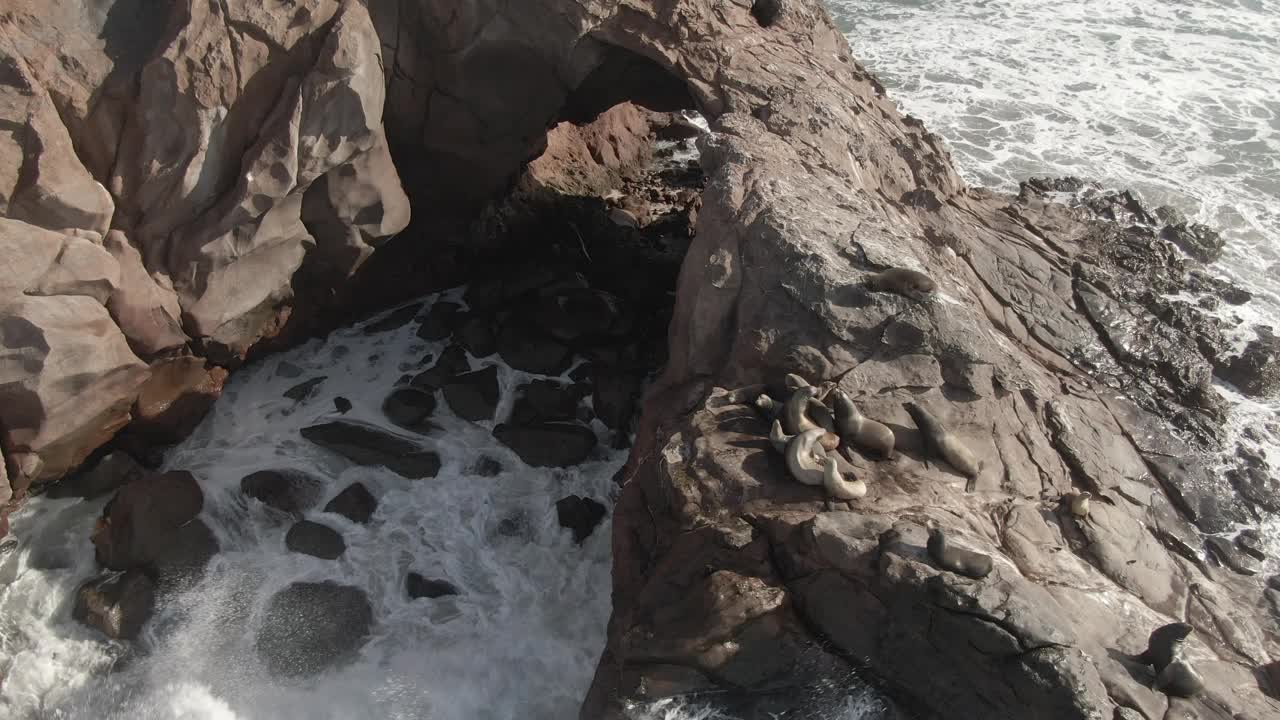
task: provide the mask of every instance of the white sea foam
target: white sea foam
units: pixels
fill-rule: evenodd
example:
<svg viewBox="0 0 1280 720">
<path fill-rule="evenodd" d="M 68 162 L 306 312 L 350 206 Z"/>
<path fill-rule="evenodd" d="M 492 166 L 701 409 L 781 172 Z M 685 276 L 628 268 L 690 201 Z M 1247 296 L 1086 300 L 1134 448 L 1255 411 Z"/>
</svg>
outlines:
<svg viewBox="0 0 1280 720">
<path fill-rule="evenodd" d="M 834 17 L 847 34 L 854 54 L 881 78 L 901 107 L 921 119 L 950 146 L 959 169 L 972 182 L 1010 191 L 1028 177 L 1075 175 L 1113 187 L 1134 189 L 1150 207 L 1167 204 L 1222 231 L 1227 243 L 1223 258 L 1210 268 L 1254 292 L 1252 303 L 1223 308 L 1219 315 L 1248 329 L 1259 323 L 1280 328 L 1280 94 L 1280 0 L 1181 0 L 1173 2 L 1067 0 L 1055 3 L 1015 0 L 827 0 Z M 1280 402 L 1248 399 L 1221 383 L 1217 389 L 1231 405 L 1227 447 L 1232 449 L 1247 428 L 1265 432 L 1280 420 Z M 1272 434 L 1260 444 L 1273 468 L 1280 469 L 1280 438 Z M 1280 519 L 1263 527 L 1273 538 L 1273 555 L 1280 558 Z"/>
<path fill-rule="evenodd" d="M 607 521 L 580 548 L 557 522 L 554 502 L 573 493 L 612 504 L 613 476 L 626 452 L 604 449 L 578 468 L 531 469 L 491 437 L 492 422 L 473 424 L 454 417 L 443 402 L 433 418 L 444 430 L 430 438 L 444 465 L 436 479 L 406 480 L 384 469 L 357 467 L 301 439 L 299 428 L 337 417 L 332 398 L 342 395 L 354 404 L 345 417 L 395 430 L 381 415 L 380 404 L 402 373 L 414 371 L 425 352 L 438 355 L 444 344 L 418 341 L 413 324 L 372 336 L 352 327 L 235 373 L 215 409 L 191 437 L 171 452 L 165 466 L 190 470 L 200 479 L 206 500 L 204 515 L 223 547 L 199 586 L 161 606 L 143 634 L 146 652 L 108 676 L 119 650 L 71 620 L 69 604 L 77 584 L 94 573 L 89 534 L 103 502 L 36 499 L 13 517 L 14 531 L 26 544 L 0 561 L 17 579 L 0 590 L 0 667 L 7 673 L 0 695 L 0 714 L 6 717 L 123 718 L 434 718 L 453 720 L 573 717 L 588 686 L 601 648 L 610 607 L 610 531 Z M 294 580 L 325 580 L 355 585 L 367 591 L 376 616 L 373 636 L 353 664 L 304 683 L 277 682 L 268 677 L 253 645 L 267 599 Z M 378 510 L 367 527 L 315 510 L 308 516 L 342 531 L 349 549 L 337 562 L 288 552 L 284 546 L 285 522 L 239 492 L 239 478 L 257 469 L 299 468 L 325 480 L 326 499 L 358 479 L 379 498 Z M 432 600 L 410 600 L 404 588 L 409 570 L 454 583 L 460 595 Z M 510 412 L 516 386 L 531 377 L 497 362 L 497 357 L 471 361 L 473 367 L 497 363 L 502 393 L 498 419 Z M 313 396 L 300 404 L 281 396 L 285 389 L 319 374 L 328 377 Z M 468 473 L 481 454 L 501 460 L 505 470 L 495 478 Z M 498 533 L 499 523 L 516 516 L 517 537 Z"/>
</svg>

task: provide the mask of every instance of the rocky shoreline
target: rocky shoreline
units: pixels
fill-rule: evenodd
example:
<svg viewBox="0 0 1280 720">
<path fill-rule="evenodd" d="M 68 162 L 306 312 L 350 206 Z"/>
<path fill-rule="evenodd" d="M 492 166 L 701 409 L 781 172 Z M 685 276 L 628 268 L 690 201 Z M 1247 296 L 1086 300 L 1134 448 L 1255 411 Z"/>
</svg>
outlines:
<svg viewBox="0 0 1280 720">
<path fill-rule="evenodd" d="M 1280 344 L 1268 329 L 1237 354 L 1222 310 L 1249 298 L 1203 269 L 1222 248 L 1212 230 L 1073 179 L 1028 181 L 1016 197 L 965 186 L 922 123 L 899 112 L 813 0 L 566 2 L 496 8 L 469 2 L 331 0 L 288 12 L 247 3 L 175 3 L 166 27 L 123 0 L 96 16 L 60 0 L 51 9 L 23 2 L 0 20 L 7 141 L 0 180 L 0 254 L 17 260 L 0 283 L 0 501 L 48 488 L 86 461 L 96 468 L 127 451 L 142 461 L 192 430 L 240 364 L 376 307 L 467 281 L 471 316 L 434 307 L 421 326 L 542 373 L 560 369 L 577 337 L 633 339 L 591 352 L 595 408 L 624 444 L 644 373 L 663 367 L 643 397 L 613 523 L 613 619 L 583 718 L 626 717 L 631 703 L 706 696 L 746 717 L 820 713 L 852 676 L 871 683 L 907 717 L 1262 718 L 1280 711 L 1280 582 L 1260 573 L 1257 537 L 1239 531 L 1280 510 L 1280 482 L 1256 444 L 1226 447 L 1217 379 L 1257 397 L 1278 392 Z M 787 372 L 836 386 L 896 436 L 893 460 L 846 455 L 867 496 L 838 502 L 792 480 L 768 442 L 769 426 L 745 398 L 779 386 Z M 1206 684 L 1195 699 L 1169 699 L 1134 661 L 1153 628 L 1176 620 L 1195 626 L 1186 651 Z M 490 379 L 455 367 L 409 377 L 391 410 L 401 427 L 426 422 L 425 389 L 483 416 Z M 573 449 L 571 423 L 554 392 L 498 436 L 532 466 L 548 446 Z M 973 482 L 925 459 L 905 402 L 928 408 L 983 461 Z M 925 550 L 929 525 L 995 561 L 991 575 L 976 580 L 941 569 Z M 938 287 L 925 299 L 875 291 L 866 278 L 891 266 L 923 271 Z M 656 142 L 696 139 L 701 163 L 645 175 Z M 145 606 L 153 576 L 92 586 L 82 616 L 116 597 Z M 164 522 L 191 534 L 200 504 L 164 501 Z M 582 527 L 599 513 L 582 499 L 565 498 L 561 523 Z M 116 460 L 112 483 L 140 489 L 156 477 Z M 638 309 L 627 326 L 600 296 L 574 306 L 593 287 Z M 1088 518 L 1072 515 L 1062 498 L 1090 492 Z M 352 429 L 315 430 L 314 442 L 349 442 Z M 678 109 L 701 111 L 712 132 L 692 127 Z"/>
</svg>

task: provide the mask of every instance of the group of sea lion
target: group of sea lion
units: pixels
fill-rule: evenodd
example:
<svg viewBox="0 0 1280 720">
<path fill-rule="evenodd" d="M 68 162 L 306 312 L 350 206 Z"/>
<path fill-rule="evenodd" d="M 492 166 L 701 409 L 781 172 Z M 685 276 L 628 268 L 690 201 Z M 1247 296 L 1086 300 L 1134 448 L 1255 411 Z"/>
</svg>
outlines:
<svg viewBox="0 0 1280 720">
<path fill-rule="evenodd" d="M 756 397 L 754 405 L 772 421 L 770 440 L 774 448 L 786 457 L 788 469 L 796 480 L 807 485 L 824 486 L 832 497 L 843 501 L 866 496 L 867 486 L 863 480 L 845 478 L 852 471 L 837 453 L 841 446 L 853 448 L 877 460 L 889 459 L 893 456 L 896 440 L 894 433 L 887 425 L 863 415 L 848 394 L 830 382 L 815 387 L 799 375 L 788 374 L 784 383 L 790 394 L 785 402 L 780 402 L 765 392 Z M 983 467 L 973 453 L 933 415 L 915 403 L 908 402 L 904 406 L 919 428 L 926 459 L 930 456 L 941 458 L 973 482 Z"/>
</svg>

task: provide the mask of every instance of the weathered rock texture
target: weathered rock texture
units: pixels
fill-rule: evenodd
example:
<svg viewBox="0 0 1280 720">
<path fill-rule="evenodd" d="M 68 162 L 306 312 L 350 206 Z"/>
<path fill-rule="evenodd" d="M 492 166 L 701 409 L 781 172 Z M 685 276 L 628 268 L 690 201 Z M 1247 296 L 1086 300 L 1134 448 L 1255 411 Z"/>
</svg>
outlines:
<svg viewBox="0 0 1280 720">
<path fill-rule="evenodd" d="M 157 411 L 163 424 L 180 436 L 204 411 L 198 396 L 215 397 L 220 377 L 166 363 L 165 378 L 147 385 L 148 376 L 171 356 L 192 353 L 232 366 L 260 339 L 277 332 L 288 316 L 296 288 L 321 296 L 348 278 L 381 242 L 407 225 L 410 210 L 390 156 L 382 125 L 386 83 L 378 35 L 363 2 L 338 0 L 279 8 L 246 1 L 105 2 L 17 0 L 0 19 L 0 256 L 8 259 L 0 286 L 0 425 L 10 477 L 1 494 L 58 478 L 135 417 Z M 148 388 L 154 391 L 140 408 L 133 401 Z"/>
<path fill-rule="evenodd" d="M 1280 711 L 1258 680 L 1280 655 L 1280 626 L 1258 576 L 1241 575 L 1204 553 L 1204 535 L 1255 522 L 1274 499 L 1270 471 L 1254 452 L 1229 482 L 1216 466 L 1224 408 L 1208 383 L 1227 367 L 1245 390 L 1273 387 L 1275 354 L 1265 349 L 1232 361 L 1215 325 L 1175 293 L 1238 301 L 1175 251 L 1169 237 L 1210 258 L 1215 243 L 1196 229 L 1164 230 L 1128 195 L 1086 194 L 1075 207 L 1051 201 L 1048 191 L 1084 191 L 1083 184 L 1029 183 L 1017 198 L 966 187 L 922 123 L 902 115 L 858 64 L 816 0 L 551 0 L 517 3 L 429 0 L 334 0 L 303 4 L 174 0 L 164 24 L 148 2 L 19 1 L 0 21 L 4 124 L 0 126 L 0 251 L 21 260 L 0 279 L 0 425 L 10 482 L 16 489 L 61 475 L 125 424 L 154 363 L 190 354 L 228 366 L 282 326 L 296 298 L 325 297 L 408 218 L 397 173 L 408 179 L 416 214 L 468 223 L 505 190 L 594 193 L 638 147 L 620 133 L 636 119 L 630 108 L 605 113 L 624 99 L 661 111 L 692 103 L 712 121 L 714 134 L 699 141 L 708 183 L 681 276 L 665 372 L 646 397 L 614 522 L 614 609 L 608 641 L 582 717 L 620 717 L 626 703 L 700 692 L 732 706 L 815 717 L 854 672 L 917 717 L 1065 718 L 1268 717 Z M 899 455 L 887 463 L 848 458 L 871 492 L 848 506 L 789 480 L 742 388 L 779 384 L 785 371 L 839 383 L 866 415 L 895 429 Z M 1126 657 L 1141 650 L 1151 628 L 1178 619 L 1197 627 L 1188 651 L 1208 684 L 1202 698 L 1170 703 Z M 903 401 L 925 406 L 985 461 L 972 493 L 944 464 L 924 464 Z M 927 522 L 944 527 L 953 544 L 993 556 L 996 570 L 980 581 L 940 571 L 923 550 Z M 408 449 L 331 422 L 311 435 L 356 461 L 385 464 Z M 889 265 L 920 269 L 939 284 L 927 300 L 869 291 L 862 280 Z M 558 368 L 567 349 L 504 331 L 496 349 Z M 336 614 L 357 616 L 352 637 L 316 639 L 316 649 L 348 651 L 369 624 L 367 604 L 355 597 Z M 1064 493 L 1091 491 L 1091 516 L 1078 522 L 1059 507 Z M 556 124 L 605 114 L 598 133 Z M 429 244 L 430 266 L 449 267 L 452 250 Z M 284 673 L 320 667 L 310 659 L 282 659 Z M 520 167 L 550 144 L 550 153 L 519 181 Z M 555 178 L 554 166 L 578 163 L 579 176 Z"/>
</svg>

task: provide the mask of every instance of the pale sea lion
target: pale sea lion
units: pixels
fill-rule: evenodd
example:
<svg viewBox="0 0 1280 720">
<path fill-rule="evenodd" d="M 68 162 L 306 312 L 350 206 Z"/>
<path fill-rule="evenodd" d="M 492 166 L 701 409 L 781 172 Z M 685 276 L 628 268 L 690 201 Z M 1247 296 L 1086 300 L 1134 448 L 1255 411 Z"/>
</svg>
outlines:
<svg viewBox="0 0 1280 720">
<path fill-rule="evenodd" d="M 825 463 L 828 458 L 819 443 L 824 431 L 820 428 L 812 428 L 796 435 L 787 443 L 785 454 L 787 467 L 793 478 L 804 485 L 819 486 L 824 484 Z"/>
<path fill-rule="evenodd" d="M 830 496 L 839 500 L 851 500 L 863 497 L 869 492 L 865 481 L 857 478 L 846 479 L 840 474 L 836 457 L 829 456 L 824 460 L 823 471 L 823 485 Z"/>
<path fill-rule="evenodd" d="M 888 458 L 892 455 L 895 443 L 895 436 L 889 427 L 862 415 L 847 394 L 840 390 L 836 390 L 833 395 L 836 428 L 839 435 L 847 444 L 876 453 L 879 457 Z"/>
<path fill-rule="evenodd" d="M 902 268 L 890 268 L 867 278 L 864 283 L 869 290 L 891 292 L 903 295 L 909 295 L 917 293 L 932 293 L 936 288 L 936 283 L 926 275 L 918 271 Z"/>
<path fill-rule="evenodd" d="M 975 579 L 985 578 L 993 570 L 993 562 L 990 556 L 962 548 L 949 546 L 944 533 L 940 528 L 929 527 L 927 549 L 931 558 L 943 569 Z"/>
<path fill-rule="evenodd" d="M 609 210 L 608 217 L 615 225 L 635 229 L 640 228 L 640 221 L 633 212 L 623 208 L 617 207 Z"/>
<path fill-rule="evenodd" d="M 1082 520 L 1088 517 L 1090 509 L 1090 499 L 1092 496 L 1089 491 L 1072 494 L 1067 496 L 1068 502 L 1068 507 L 1072 515 Z"/>
<path fill-rule="evenodd" d="M 1147 649 L 1134 659 L 1139 663 L 1152 666 L 1157 673 L 1152 688 L 1171 696 L 1184 697 L 1193 697 L 1203 688 L 1203 680 L 1191 664 L 1185 653 L 1185 640 L 1195 629 L 1187 623 L 1172 623 L 1160 627 L 1153 631 L 1149 637 Z"/>
<path fill-rule="evenodd" d="M 795 436 L 785 434 L 782 427 L 780 420 L 775 419 L 772 424 L 770 436 L 770 441 L 775 450 L 781 453 L 785 453 L 790 442 Z"/>
<path fill-rule="evenodd" d="M 785 403 L 782 416 L 784 432 L 795 434 L 820 427 L 808 416 L 809 401 L 817 394 L 817 389 L 808 385 L 796 389 Z"/>
<path fill-rule="evenodd" d="M 820 439 L 820 443 L 825 451 L 830 452 L 836 451 L 840 444 L 840 438 L 837 434 L 827 431 Z"/>
<path fill-rule="evenodd" d="M 903 404 L 920 431 L 922 443 L 926 458 L 931 454 L 941 458 L 970 480 L 967 490 L 971 490 L 974 483 L 982 468 L 976 457 L 954 434 L 949 431 L 929 412 L 915 403 L 910 402 Z"/>
</svg>

